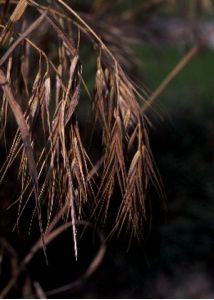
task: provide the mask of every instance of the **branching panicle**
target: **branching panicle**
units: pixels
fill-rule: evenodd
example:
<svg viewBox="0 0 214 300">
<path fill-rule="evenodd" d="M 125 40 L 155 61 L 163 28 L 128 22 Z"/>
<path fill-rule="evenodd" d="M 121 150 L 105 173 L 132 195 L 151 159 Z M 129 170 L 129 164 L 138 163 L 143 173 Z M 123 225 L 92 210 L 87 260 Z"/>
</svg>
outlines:
<svg viewBox="0 0 214 300">
<path fill-rule="evenodd" d="M 153 161 L 143 115 L 138 100 L 139 94 L 111 51 L 85 21 L 69 6 L 61 0 L 57 0 L 55 8 L 43 6 L 33 1 L 20 0 L 16 6 L 6 25 L 1 24 L 0 41 L 0 50 L 3 54 L 0 60 L 1 103 L 0 114 L 0 136 L 4 137 L 8 116 L 8 103 L 18 127 L 5 162 L 0 170 L 0 181 L 2 182 L 8 170 L 14 161 L 19 160 L 19 168 L 20 192 L 17 225 L 21 216 L 33 193 L 36 200 L 36 210 L 32 213 L 38 215 L 41 233 L 47 228 L 54 216 L 61 207 L 66 205 L 71 217 L 75 252 L 77 258 L 77 233 L 76 222 L 86 216 L 88 207 L 90 210 L 88 218 L 92 215 L 96 217 L 97 222 L 105 223 L 107 218 L 110 205 L 113 201 L 113 193 L 116 184 L 120 187 L 121 199 L 116 214 L 115 224 L 112 231 L 120 232 L 124 226 L 128 227 L 131 236 L 138 236 L 146 213 L 145 208 L 146 195 L 150 181 L 158 185 L 158 177 L 153 167 Z M 89 36 L 96 49 L 97 67 L 95 78 L 94 94 L 91 103 L 95 117 L 102 131 L 103 152 L 97 159 L 97 165 L 93 165 L 83 144 L 78 123 L 77 108 L 85 87 L 80 60 L 80 49 L 82 45 L 82 39 L 84 35 Z M 18 26 L 24 31 L 15 33 L 12 29 L 15 23 L 22 23 L 30 6 L 39 15 L 35 21 L 28 20 L 28 26 Z M 52 50 L 44 42 L 45 36 L 42 36 L 41 26 L 48 27 Z M 17 78 L 17 84 L 13 83 L 13 64 L 20 68 L 20 78 Z M 47 206 L 47 213 L 45 217 L 41 213 L 41 206 Z M 21 53 L 19 65 L 17 52 Z M 23 86 L 20 90 L 18 79 Z M 83 65 L 84 70 L 88 65 Z"/>
</svg>

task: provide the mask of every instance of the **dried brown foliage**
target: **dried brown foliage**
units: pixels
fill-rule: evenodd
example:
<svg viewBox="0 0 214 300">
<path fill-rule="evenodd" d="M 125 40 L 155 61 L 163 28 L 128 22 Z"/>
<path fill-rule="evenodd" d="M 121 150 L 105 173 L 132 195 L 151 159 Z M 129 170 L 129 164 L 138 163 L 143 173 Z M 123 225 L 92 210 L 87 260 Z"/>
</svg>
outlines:
<svg viewBox="0 0 214 300">
<path fill-rule="evenodd" d="M 19 0 L 18 2 L 6 1 L 1 2 L 0 63 L 0 136 L 7 139 L 6 128 L 11 111 L 16 121 L 17 129 L 5 161 L 0 170 L 0 182 L 3 183 L 8 170 L 15 161 L 19 162 L 18 180 L 22 189 L 18 201 L 18 211 L 17 226 L 26 206 L 34 194 L 35 208 L 32 214 L 32 219 L 37 216 L 42 235 L 59 209 L 65 206 L 67 218 L 71 218 L 75 252 L 77 258 L 77 221 L 94 216 L 98 222 L 105 223 L 115 185 L 120 185 L 121 198 L 112 232 L 120 232 L 124 226 L 128 229 L 131 237 L 139 235 L 143 220 L 146 214 L 145 209 L 146 194 L 150 183 L 160 185 L 154 167 L 147 130 L 147 121 L 143 114 L 139 101 L 142 97 L 138 90 L 129 78 L 110 49 L 76 11 L 62 0 L 55 0 L 52 5 L 43 5 L 32 0 Z M 88 65 L 81 65 L 79 53 L 87 38 L 92 43 L 97 61 L 94 92 L 90 100 L 95 118 L 102 131 L 103 151 L 97 161 L 92 163 L 82 141 L 76 115 L 76 110 L 82 93 L 86 87 L 82 72 Z M 41 207 L 45 205 L 47 214 L 43 217 Z M 50 42 L 46 43 L 47 32 L 51 38 Z M 89 207 L 91 214 L 85 215 Z"/>
</svg>

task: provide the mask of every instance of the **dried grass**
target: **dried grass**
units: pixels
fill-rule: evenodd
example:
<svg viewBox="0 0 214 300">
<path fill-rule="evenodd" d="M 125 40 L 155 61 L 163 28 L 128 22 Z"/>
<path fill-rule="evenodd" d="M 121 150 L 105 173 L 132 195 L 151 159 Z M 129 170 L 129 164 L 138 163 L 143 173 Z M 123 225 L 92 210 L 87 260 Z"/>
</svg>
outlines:
<svg viewBox="0 0 214 300">
<path fill-rule="evenodd" d="M 151 183 L 159 187 L 159 179 L 154 167 L 152 155 L 150 148 L 147 127 L 147 121 L 142 112 L 142 108 L 139 104 L 140 94 L 127 75 L 116 58 L 117 57 L 85 21 L 68 5 L 62 0 L 56 0 L 51 7 L 39 4 L 34 1 L 19 0 L 16 5 L 11 15 L 7 13 L 14 5 L 11 1 L 0 4 L 3 8 L 1 17 L 0 48 L 1 53 L 0 64 L 0 102 L 0 136 L 4 138 L 8 121 L 8 104 L 16 121 L 17 129 L 5 162 L 0 171 L 0 180 L 2 184 L 8 170 L 15 161 L 19 162 L 18 180 L 21 187 L 18 208 L 17 226 L 26 206 L 34 192 L 35 204 L 35 209 L 32 213 L 32 220 L 37 216 L 42 236 L 58 210 L 67 204 L 67 211 L 64 215 L 70 215 L 73 233 L 75 255 L 77 259 L 77 221 L 85 218 L 86 211 L 90 208 L 89 220 L 94 215 L 98 223 L 105 223 L 107 218 L 114 188 L 118 184 L 122 195 L 112 232 L 120 232 L 124 226 L 129 230 L 130 236 L 139 236 L 141 226 L 146 215 L 145 204 L 148 187 Z M 76 115 L 76 110 L 79 104 L 80 96 L 85 87 L 82 71 L 88 65 L 82 65 L 78 54 L 85 42 L 84 37 L 89 38 L 94 47 L 94 54 L 97 59 L 97 70 L 95 76 L 94 94 L 91 100 L 94 116 L 102 131 L 103 152 L 93 165 L 82 141 Z M 55 48 L 54 55 L 44 42 L 46 37 L 42 35 L 43 30 L 48 31 L 51 37 L 51 46 Z M 47 216 L 42 215 L 41 205 L 46 206 Z M 33 13 L 34 18 L 29 18 L 28 10 Z"/>
</svg>

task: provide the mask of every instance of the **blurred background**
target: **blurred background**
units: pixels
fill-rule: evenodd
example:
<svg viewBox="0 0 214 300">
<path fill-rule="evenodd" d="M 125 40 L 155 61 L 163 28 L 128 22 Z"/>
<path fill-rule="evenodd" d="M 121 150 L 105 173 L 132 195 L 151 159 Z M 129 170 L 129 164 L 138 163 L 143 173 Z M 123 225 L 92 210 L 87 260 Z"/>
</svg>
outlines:
<svg viewBox="0 0 214 300">
<path fill-rule="evenodd" d="M 150 205 L 148 221 L 142 231 L 142 241 L 133 241 L 129 249 L 125 233 L 119 238 L 115 237 L 107 241 L 105 257 L 94 274 L 80 287 L 74 287 L 69 291 L 52 296 L 83 298 L 214 298 L 213 280 L 214 276 L 214 179 L 214 126 L 213 122 L 214 104 L 214 1 L 207 0 L 169 1 L 160 0 L 128 1 L 72 1 L 76 9 L 80 10 L 87 21 L 109 45 L 129 73 L 130 77 L 150 95 L 159 85 L 189 49 L 206 38 L 205 44 L 169 84 L 146 112 L 152 123 L 150 131 L 151 145 L 155 160 L 163 181 L 164 201 L 152 189 L 149 196 Z M 37 256 L 29 267 L 29 274 L 41 283 L 45 291 L 70 282 L 82 274 L 96 252 L 99 245 L 94 242 L 92 232 L 82 238 L 79 246 L 80 256 L 77 264 L 72 256 L 71 232 L 63 234 L 52 243 L 49 249 L 50 267 L 45 267 L 41 254 Z M 90 48 L 86 45 L 82 52 L 82 62 L 87 61 L 87 69 L 83 70 L 88 86 L 92 85 L 90 75 L 95 69 L 95 62 Z M 87 103 L 83 103 L 79 112 L 82 133 L 88 135 Z M 8 238 L 22 251 L 22 241 L 17 233 L 10 233 Z M 93 151 L 97 152 L 95 144 Z"/>
</svg>

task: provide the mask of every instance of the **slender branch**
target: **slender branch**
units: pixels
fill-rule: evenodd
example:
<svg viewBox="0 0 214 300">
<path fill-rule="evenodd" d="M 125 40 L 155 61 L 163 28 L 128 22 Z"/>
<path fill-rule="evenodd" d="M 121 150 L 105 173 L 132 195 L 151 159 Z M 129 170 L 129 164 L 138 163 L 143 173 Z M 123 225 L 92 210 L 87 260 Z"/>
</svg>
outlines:
<svg viewBox="0 0 214 300">
<path fill-rule="evenodd" d="M 35 254 L 39 250 L 43 248 L 43 242 L 42 237 L 40 237 L 22 261 L 19 266 L 16 273 L 10 280 L 0 293 L 0 299 L 2 299 L 6 297 L 12 288 L 15 284 L 19 276 L 24 270 L 27 264 L 31 261 Z M 65 207 L 64 206 L 54 219 L 50 225 L 48 230 L 46 231 L 44 236 L 46 244 L 46 245 L 50 243 L 54 238 L 60 234 L 66 229 L 72 225 L 72 222 L 67 223 L 52 231 L 50 230 L 59 222 L 60 218 L 64 212 Z"/>
<path fill-rule="evenodd" d="M 169 84 L 176 76 L 186 65 L 193 57 L 193 56 L 197 54 L 202 47 L 204 46 L 205 42 L 206 41 L 203 41 L 198 44 L 192 47 L 181 59 L 160 84 L 151 95 L 149 98 L 144 104 L 141 110 L 142 114 L 148 107 L 150 107 L 152 103 L 156 100 L 156 98 L 160 96 L 160 95 L 166 88 Z"/>
<path fill-rule="evenodd" d="M 16 48 L 24 39 L 36 29 L 38 28 L 38 27 L 45 18 L 47 14 L 47 9 L 46 12 L 45 10 L 37 20 L 33 23 L 32 24 L 25 32 L 20 35 L 20 36 L 11 46 L 1 58 L 0 61 L 0 66 L 2 66 L 2 65 Z"/>
<path fill-rule="evenodd" d="M 83 275 L 82 275 L 76 280 L 70 283 L 55 289 L 46 292 L 44 293 L 48 296 L 51 296 L 59 294 L 73 289 L 74 288 L 81 286 L 84 282 L 87 279 L 94 273 L 99 266 L 103 259 L 106 251 L 106 247 L 104 238 L 102 234 L 98 233 L 100 239 L 101 245 L 97 253 L 91 262 L 86 270 Z M 85 226 L 89 226 L 93 228 L 93 225 L 92 225 L 88 222 L 81 221 L 83 222 L 78 223 Z"/>
<path fill-rule="evenodd" d="M 108 54 L 113 60 L 115 62 L 117 61 L 113 54 L 112 53 L 109 49 L 103 42 L 102 40 L 92 29 L 80 16 L 78 13 L 77 13 L 68 5 L 62 0 L 57 0 L 60 4 L 66 8 L 85 28 L 103 48 L 104 49 L 105 49 Z"/>
<path fill-rule="evenodd" d="M 85 280 L 92 275 L 97 268 L 100 264 L 106 252 L 106 248 L 103 235 L 99 234 L 100 239 L 101 243 L 101 246 L 97 253 L 95 257 L 92 261 L 89 266 L 81 277 L 72 283 L 56 289 L 50 291 L 46 293 L 48 296 L 69 290 L 74 287 L 79 286 Z M 39 238 L 25 257 L 22 261 L 17 271 L 5 287 L 0 294 L 0 300 L 6 297 L 12 288 L 15 284 L 18 278 L 25 268 L 33 258 L 36 252 L 43 248 L 43 243 L 42 238 Z M 57 223 L 60 219 L 64 212 L 65 208 L 64 206 L 59 213 L 52 222 L 49 227 L 45 234 L 45 240 L 47 245 L 58 236 L 67 229 L 73 226 L 72 221 L 64 224 L 52 231 L 50 231 Z M 83 222 L 79 222 L 79 225 L 84 225 L 88 226 L 93 227 L 90 223 L 81 221 Z"/>
</svg>

